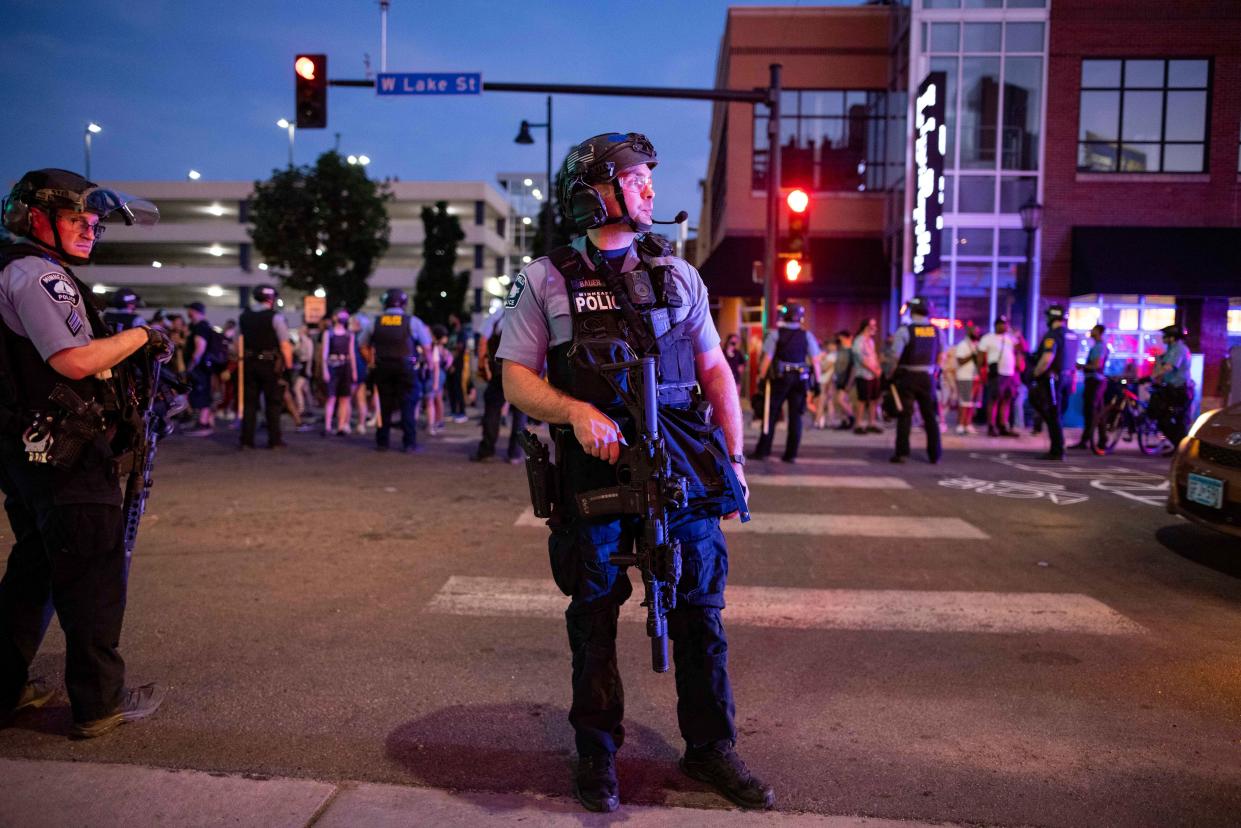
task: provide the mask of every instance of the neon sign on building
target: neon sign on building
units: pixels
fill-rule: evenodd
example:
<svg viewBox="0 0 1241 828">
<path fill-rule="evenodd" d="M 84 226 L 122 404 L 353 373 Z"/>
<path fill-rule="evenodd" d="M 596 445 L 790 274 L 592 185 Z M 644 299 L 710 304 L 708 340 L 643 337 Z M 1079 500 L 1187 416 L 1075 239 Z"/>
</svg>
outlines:
<svg viewBox="0 0 1241 828">
<path fill-rule="evenodd" d="M 914 140 L 914 161 L 913 252 L 912 269 L 914 276 L 938 269 L 941 263 L 941 232 L 943 228 L 943 209 L 945 189 L 944 164 L 947 141 L 947 131 L 945 122 L 946 104 L 946 72 L 930 72 L 918 88 L 915 103 Z"/>
</svg>

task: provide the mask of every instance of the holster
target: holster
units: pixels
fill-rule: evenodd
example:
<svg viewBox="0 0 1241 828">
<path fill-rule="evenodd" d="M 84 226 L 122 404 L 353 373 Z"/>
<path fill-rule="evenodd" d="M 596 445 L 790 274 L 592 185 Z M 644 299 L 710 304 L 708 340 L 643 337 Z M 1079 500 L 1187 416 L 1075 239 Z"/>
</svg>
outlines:
<svg viewBox="0 0 1241 828">
<path fill-rule="evenodd" d="M 534 516 L 543 519 L 553 518 L 558 496 L 558 482 L 555 467 L 551 464 L 549 449 L 531 429 L 523 429 L 518 436 L 525 455 L 525 464 Z"/>
<path fill-rule="evenodd" d="M 65 412 L 54 428 L 52 441 L 48 449 L 46 459 L 49 464 L 66 469 L 71 468 L 77 461 L 83 450 L 105 431 L 106 425 L 103 416 L 103 407 L 93 400 L 84 401 L 73 391 L 63 384 L 57 384 L 49 396 L 49 400 Z"/>
</svg>

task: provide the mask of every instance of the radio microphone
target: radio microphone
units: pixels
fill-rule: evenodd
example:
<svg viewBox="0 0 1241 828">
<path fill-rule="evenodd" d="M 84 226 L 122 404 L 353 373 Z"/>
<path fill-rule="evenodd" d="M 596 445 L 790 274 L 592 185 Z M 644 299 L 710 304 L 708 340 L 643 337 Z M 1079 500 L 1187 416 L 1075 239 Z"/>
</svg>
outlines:
<svg viewBox="0 0 1241 828">
<path fill-rule="evenodd" d="M 671 225 L 680 224 L 688 219 L 688 214 L 686 211 L 682 210 L 675 215 L 673 219 L 669 221 L 667 220 L 661 221 L 652 219 L 652 224 L 660 224 Z"/>
</svg>

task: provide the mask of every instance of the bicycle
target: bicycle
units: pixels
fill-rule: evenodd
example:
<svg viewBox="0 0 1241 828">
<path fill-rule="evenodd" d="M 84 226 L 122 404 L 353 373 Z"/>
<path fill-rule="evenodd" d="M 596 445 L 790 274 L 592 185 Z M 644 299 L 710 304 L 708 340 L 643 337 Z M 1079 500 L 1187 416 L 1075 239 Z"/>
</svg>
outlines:
<svg viewBox="0 0 1241 828">
<path fill-rule="evenodd" d="M 1122 377 L 1109 378 L 1104 407 L 1099 416 L 1099 433 L 1089 435 L 1089 443 L 1095 454 L 1111 454 L 1120 442 L 1135 443 L 1142 455 L 1153 456 L 1170 447 L 1156 420 L 1148 415 L 1149 400 L 1142 398 L 1141 387 L 1150 383 L 1149 377 L 1135 380 Z"/>
</svg>

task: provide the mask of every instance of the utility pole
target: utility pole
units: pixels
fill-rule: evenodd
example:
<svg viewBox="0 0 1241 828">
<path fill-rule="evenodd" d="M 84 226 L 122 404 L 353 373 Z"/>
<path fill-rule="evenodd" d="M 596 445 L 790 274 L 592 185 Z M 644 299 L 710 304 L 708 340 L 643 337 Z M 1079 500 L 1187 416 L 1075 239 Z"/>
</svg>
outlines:
<svg viewBox="0 0 1241 828">
<path fill-rule="evenodd" d="M 778 300 L 777 256 L 780 207 L 780 186 L 782 169 L 779 139 L 780 130 L 781 64 L 771 64 L 770 69 L 770 80 L 767 92 L 768 120 L 768 148 L 766 233 L 764 255 L 764 299 L 762 311 L 762 326 L 764 331 L 773 327 Z"/>
</svg>

